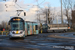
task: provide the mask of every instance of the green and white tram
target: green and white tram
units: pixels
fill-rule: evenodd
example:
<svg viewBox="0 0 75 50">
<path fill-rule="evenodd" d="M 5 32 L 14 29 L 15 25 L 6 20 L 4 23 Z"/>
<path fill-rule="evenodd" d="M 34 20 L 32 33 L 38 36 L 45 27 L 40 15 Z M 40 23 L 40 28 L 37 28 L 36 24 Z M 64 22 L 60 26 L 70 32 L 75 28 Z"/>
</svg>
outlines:
<svg viewBox="0 0 75 50">
<path fill-rule="evenodd" d="M 9 35 L 10 38 L 15 37 L 23 37 L 24 38 L 25 37 L 24 30 L 25 29 L 24 26 L 24 20 L 22 18 L 18 17 L 13 17 L 15 18 L 10 19 L 9 23 L 11 28 Z"/>
<path fill-rule="evenodd" d="M 25 38 L 25 36 L 29 35 L 38 34 L 39 33 L 38 28 L 38 24 L 35 22 L 24 21 L 22 18 L 18 17 L 12 17 L 14 18 L 10 19 L 9 24 L 11 28 L 9 34 L 10 39 L 11 38 L 16 37 L 20 37 Z"/>
</svg>

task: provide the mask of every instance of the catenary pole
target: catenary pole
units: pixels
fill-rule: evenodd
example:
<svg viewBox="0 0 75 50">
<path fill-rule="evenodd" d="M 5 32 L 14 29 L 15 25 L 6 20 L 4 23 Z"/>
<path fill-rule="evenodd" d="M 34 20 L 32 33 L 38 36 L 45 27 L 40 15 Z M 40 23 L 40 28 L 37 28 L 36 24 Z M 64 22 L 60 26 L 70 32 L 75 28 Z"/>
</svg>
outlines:
<svg viewBox="0 0 75 50">
<path fill-rule="evenodd" d="M 63 25 L 63 17 L 62 6 L 62 0 L 61 1 L 61 19 Z"/>
</svg>

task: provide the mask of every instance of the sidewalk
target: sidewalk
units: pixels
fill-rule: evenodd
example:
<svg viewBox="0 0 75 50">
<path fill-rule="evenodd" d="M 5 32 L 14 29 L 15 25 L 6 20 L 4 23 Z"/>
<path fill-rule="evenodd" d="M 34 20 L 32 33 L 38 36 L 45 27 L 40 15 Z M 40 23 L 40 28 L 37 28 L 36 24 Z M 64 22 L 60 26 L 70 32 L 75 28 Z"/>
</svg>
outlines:
<svg viewBox="0 0 75 50">
<path fill-rule="evenodd" d="M 74 36 L 75 32 L 73 33 L 66 33 L 60 34 L 50 35 L 47 37 L 59 38 L 71 39 L 75 39 L 75 34 Z"/>
</svg>

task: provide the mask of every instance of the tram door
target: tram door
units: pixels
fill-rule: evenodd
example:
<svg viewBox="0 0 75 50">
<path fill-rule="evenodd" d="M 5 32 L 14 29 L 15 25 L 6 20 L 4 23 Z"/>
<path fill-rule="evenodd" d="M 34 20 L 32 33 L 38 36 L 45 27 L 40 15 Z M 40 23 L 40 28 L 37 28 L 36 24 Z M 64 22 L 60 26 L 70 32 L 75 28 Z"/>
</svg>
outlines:
<svg viewBox="0 0 75 50">
<path fill-rule="evenodd" d="M 33 23 L 33 32 L 34 34 L 38 34 L 38 27 L 37 23 Z"/>
<path fill-rule="evenodd" d="M 27 24 L 28 28 L 28 35 L 32 35 L 32 23 L 30 22 Z"/>
<path fill-rule="evenodd" d="M 30 24 L 28 22 L 27 25 L 28 30 L 27 31 L 29 36 L 30 34 Z"/>
<path fill-rule="evenodd" d="M 33 34 L 36 34 L 35 25 L 33 25 Z"/>
<path fill-rule="evenodd" d="M 28 34 L 28 30 L 27 32 L 28 29 L 27 26 L 27 22 L 25 22 L 25 36 L 29 35 Z"/>
<path fill-rule="evenodd" d="M 33 33 L 33 32 L 32 29 L 33 31 L 32 25 L 32 21 L 30 24 L 30 35 L 34 34 Z"/>
</svg>

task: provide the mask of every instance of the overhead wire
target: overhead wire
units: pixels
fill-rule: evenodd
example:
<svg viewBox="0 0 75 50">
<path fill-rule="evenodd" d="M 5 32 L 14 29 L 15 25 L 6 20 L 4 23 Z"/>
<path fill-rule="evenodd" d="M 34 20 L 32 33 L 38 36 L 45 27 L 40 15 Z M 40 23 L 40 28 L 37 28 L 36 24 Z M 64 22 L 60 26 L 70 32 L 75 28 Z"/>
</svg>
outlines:
<svg viewBox="0 0 75 50">
<path fill-rule="evenodd" d="M 38 5 L 40 5 L 46 0 L 42 1 L 40 4 L 39 2 L 37 6 L 40 8 L 42 8 Z M 27 9 L 22 7 L 21 6 L 16 3 L 15 2 L 16 5 L 23 9 Z M 29 6 L 29 5 L 28 4 L 28 6 Z"/>
<path fill-rule="evenodd" d="M 16 5 L 23 9 L 26 9 L 22 7 L 16 3 Z"/>
<path fill-rule="evenodd" d="M 44 0 L 39 4 L 37 5 L 39 5 L 43 3 L 44 2 L 46 1 Z"/>
<path fill-rule="evenodd" d="M 39 4 L 36 5 L 43 11 L 43 9 L 38 5 L 41 5 L 44 1 L 45 3 L 45 0 L 43 1 Z"/>
<path fill-rule="evenodd" d="M 22 8 L 22 9 L 28 9 L 28 8 L 24 8 L 17 4 L 17 3 L 15 2 L 16 5 L 14 5 L 15 8 L 19 9 L 19 8 Z M 39 5 L 41 5 L 45 0 L 42 1 L 41 3 L 37 3 L 37 6 L 40 8 L 41 8 L 42 11 L 42 8 Z M 15 6 L 17 5 L 18 7 Z M 20 7 L 18 8 L 18 7 Z M 13 0 L 14 1 L 14 0 Z M 29 5 L 28 5 L 29 6 Z"/>
</svg>

